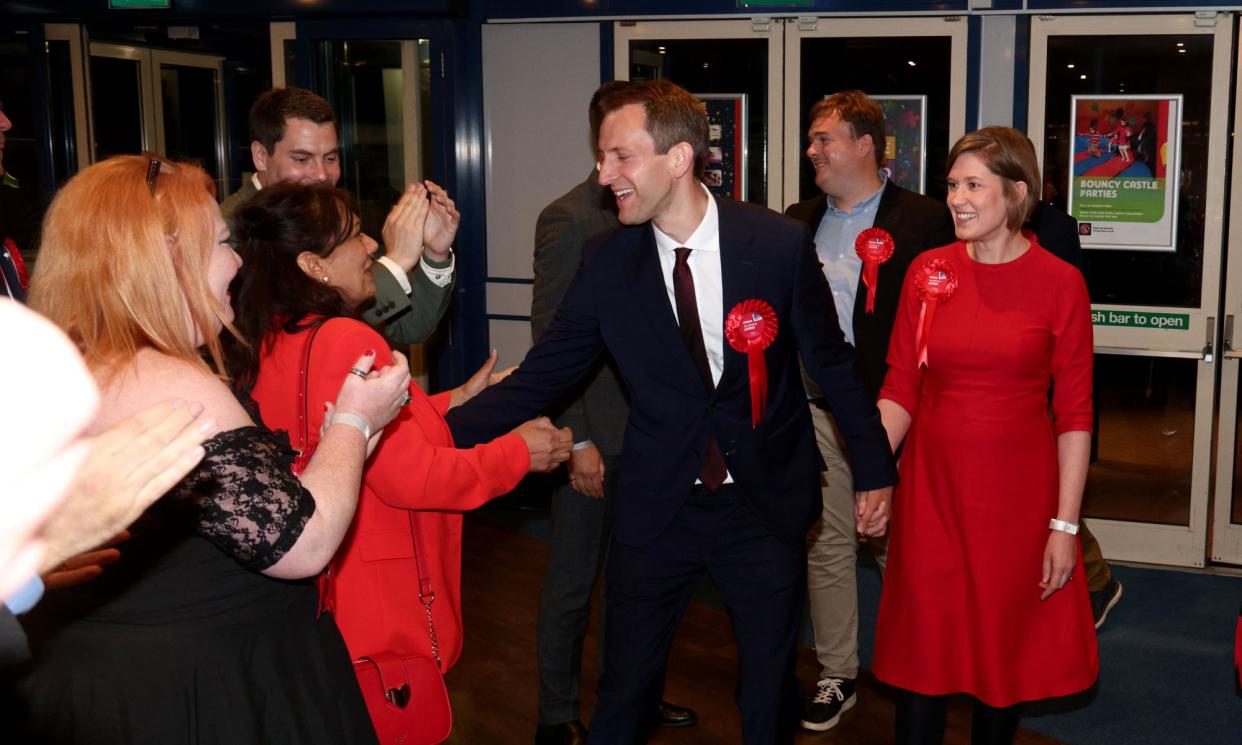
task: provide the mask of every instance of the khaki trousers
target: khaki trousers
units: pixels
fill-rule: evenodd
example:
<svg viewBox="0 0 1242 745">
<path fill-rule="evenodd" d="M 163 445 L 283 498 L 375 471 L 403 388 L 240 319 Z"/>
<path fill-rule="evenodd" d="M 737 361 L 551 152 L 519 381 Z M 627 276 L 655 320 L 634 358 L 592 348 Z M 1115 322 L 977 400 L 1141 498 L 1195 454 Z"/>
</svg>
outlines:
<svg viewBox="0 0 1242 745">
<path fill-rule="evenodd" d="M 830 413 L 812 403 L 810 409 L 818 446 L 827 468 L 821 475 L 822 517 L 807 535 L 808 567 L 807 583 L 817 659 L 821 667 L 821 678 L 833 677 L 855 679 L 858 672 L 858 602 L 856 564 L 859 541 L 854 518 L 855 494 L 852 470 L 845 454 L 841 436 Z M 870 547 L 882 571 L 886 561 L 886 540 L 868 539 L 866 545 Z"/>
</svg>

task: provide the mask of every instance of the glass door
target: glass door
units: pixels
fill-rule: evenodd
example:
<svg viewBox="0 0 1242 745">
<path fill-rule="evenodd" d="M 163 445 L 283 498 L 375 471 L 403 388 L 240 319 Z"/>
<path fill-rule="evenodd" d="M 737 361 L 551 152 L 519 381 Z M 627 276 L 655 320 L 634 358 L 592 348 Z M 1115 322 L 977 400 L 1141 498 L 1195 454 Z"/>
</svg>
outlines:
<svg viewBox="0 0 1242 745">
<path fill-rule="evenodd" d="M 424 133 L 430 122 L 423 114 L 430 109 L 430 44 L 428 39 L 387 40 L 356 39 L 352 40 L 322 40 L 316 46 L 316 57 L 325 95 L 337 113 L 343 160 L 341 186 L 352 192 L 358 201 L 365 231 L 377 237 L 388 213 L 409 182 L 431 177 L 424 165 L 429 162 L 430 138 Z"/>
<path fill-rule="evenodd" d="M 945 18 L 886 18 L 864 19 L 800 18 L 787 24 L 785 63 L 786 70 L 784 175 L 787 204 L 810 198 L 818 192 L 805 150 L 808 112 L 815 101 L 842 90 L 859 89 L 876 99 L 886 110 L 888 165 L 889 177 L 903 187 L 940 198 L 945 196 L 944 167 L 950 146 L 965 132 L 967 23 L 961 16 Z"/>
<path fill-rule="evenodd" d="M 782 55 L 785 25 L 782 19 L 620 22 L 615 26 L 615 78 L 625 80 L 668 79 L 706 100 L 712 125 L 712 153 L 704 180 L 713 191 L 781 211 L 785 208 L 782 173 L 784 152 Z"/>
<path fill-rule="evenodd" d="M 1233 134 L 1233 167 L 1230 209 L 1231 220 L 1227 246 L 1228 258 L 1226 270 L 1220 362 L 1221 369 L 1212 537 L 1209 554 L 1212 561 L 1242 565 L 1242 398 L 1238 395 L 1242 387 L 1242 313 L 1242 219 L 1236 216 L 1242 215 L 1242 168 L 1238 167 L 1242 145 Z M 1242 97 L 1234 95 L 1234 130 L 1242 120 Z M 1238 59 L 1238 74 L 1242 74 L 1242 59 Z"/>
<path fill-rule="evenodd" d="M 222 185 L 228 181 L 223 96 L 221 82 L 223 59 L 217 56 L 91 41 L 88 84 L 92 162 L 116 155 L 152 150 L 170 158 L 198 163 Z"/>
<path fill-rule="evenodd" d="M 1206 552 L 1215 374 L 1221 361 L 1214 347 L 1219 305 L 1233 32 L 1231 16 L 1166 15 L 1162 16 L 1032 17 L 1029 131 L 1044 167 L 1044 199 L 1070 212 L 1079 220 L 1093 310 L 1096 352 L 1095 384 L 1097 424 L 1083 512 L 1109 558 L 1202 567 Z"/>
<path fill-rule="evenodd" d="M 444 54 L 432 41 L 441 37 L 428 26 L 403 21 L 391 24 L 360 22 L 298 22 L 295 43 L 286 35 L 273 35 L 273 57 L 297 49 L 296 56 L 285 63 L 286 77 L 294 65 L 311 79 L 298 81 L 324 96 L 331 103 L 337 116 L 342 166 L 341 185 L 357 198 L 364 231 L 378 239 L 388 212 L 410 182 L 430 179 L 446 187 L 462 208 L 462 196 L 445 177 L 447 143 L 433 138 L 433 88 L 441 83 L 445 61 Z M 445 321 L 433 341 L 407 349 L 412 373 L 421 386 L 429 390 L 431 361 L 430 349 L 448 329 Z M 307 54 L 308 65 L 298 58 Z"/>
</svg>

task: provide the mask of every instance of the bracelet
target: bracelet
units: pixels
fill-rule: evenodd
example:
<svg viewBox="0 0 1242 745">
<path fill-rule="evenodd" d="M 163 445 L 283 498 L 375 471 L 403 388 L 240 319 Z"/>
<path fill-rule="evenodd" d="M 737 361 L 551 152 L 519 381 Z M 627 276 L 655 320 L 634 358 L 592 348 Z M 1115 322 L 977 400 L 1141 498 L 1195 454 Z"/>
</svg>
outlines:
<svg viewBox="0 0 1242 745">
<path fill-rule="evenodd" d="M 592 441 L 588 439 L 583 441 L 575 442 L 572 447 L 572 451 L 579 451 L 585 449 L 591 445 L 592 445 Z"/>
<path fill-rule="evenodd" d="M 1054 518 L 1050 520 L 1049 529 L 1063 532 L 1072 535 L 1078 535 L 1080 525 L 1076 524 Z"/>
<path fill-rule="evenodd" d="M 372 434 L 370 425 L 365 418 L 357 414 L 346 412 L 334 412 L 328 424 L 344 424 L 355 428 L 362 433 L 365 441 L 369 441 Z"/>
</svg>

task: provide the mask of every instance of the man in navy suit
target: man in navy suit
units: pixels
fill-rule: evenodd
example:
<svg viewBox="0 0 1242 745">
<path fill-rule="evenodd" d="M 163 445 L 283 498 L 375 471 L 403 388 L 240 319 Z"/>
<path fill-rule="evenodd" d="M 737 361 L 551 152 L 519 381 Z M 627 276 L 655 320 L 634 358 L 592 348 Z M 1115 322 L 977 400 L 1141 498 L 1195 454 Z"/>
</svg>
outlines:
<svg viewBox="0 0 1242 745">
<path fill-rule="evenodd" d="M 592 243 L 552 323 L 513 375 L 448 416 L 459 448 L 484 440 L 545 409 L 587 373 L 605 349 L 612 354 L 630 398 L 631 410 L 624 439 L 607 571 L 605 662 L 590 743 L 643 743 L 662 690 L 666 659 L 676 629 L 703 576 L 710 575 L 729 610 L 740 659 L 739 701 L 746 745 L 791 742 L 800 712 L 793 660 L 805 582 L 805 534 L 820 512 L 819 461 L 798 363 L 799 352 L 836 418 L 853 459 L 860 531 L 883 534 L 897 472 L 876 409 L 855 371 L 853 349 L 843 340 L 830 291 L 805 228 L 768 210 L 711 196 L 699 181 L 709 152 L 705 108 L 690 93 L 666 81 L 650 81 L 607 94 L 600 136 L 600 182 L 614 194 L 623 227 Z M 769 307 L 759 313 L 776 333 L 763 352 L 741 353 L 725 338 L 726 319 L 745 301 L 761 301 Z M 761 366 L 766 374 L 766 395 L 751 386 Z M 763 405 L 752 409 L 752 392 Z"/>
</svg>

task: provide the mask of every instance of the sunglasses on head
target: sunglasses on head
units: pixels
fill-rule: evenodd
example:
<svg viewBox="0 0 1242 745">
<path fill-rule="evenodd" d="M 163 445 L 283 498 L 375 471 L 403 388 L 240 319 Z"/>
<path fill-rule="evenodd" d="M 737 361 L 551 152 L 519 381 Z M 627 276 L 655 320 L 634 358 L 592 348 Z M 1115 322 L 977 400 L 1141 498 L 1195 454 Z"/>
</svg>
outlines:
<svg viewBox="0 0 1242 745">
<path fill-rule="evenodd" d="M 155 191 L 156 179 L 161 172 L 167 173 L 171 173 L 175 170 L 175 166 L 158 154 L 148 151 L 144 151 L 141 155 L 148 160 L 148 166 L 146 178 L 146 183 L 149 191 L 154 197 Z"/>
</svg>

